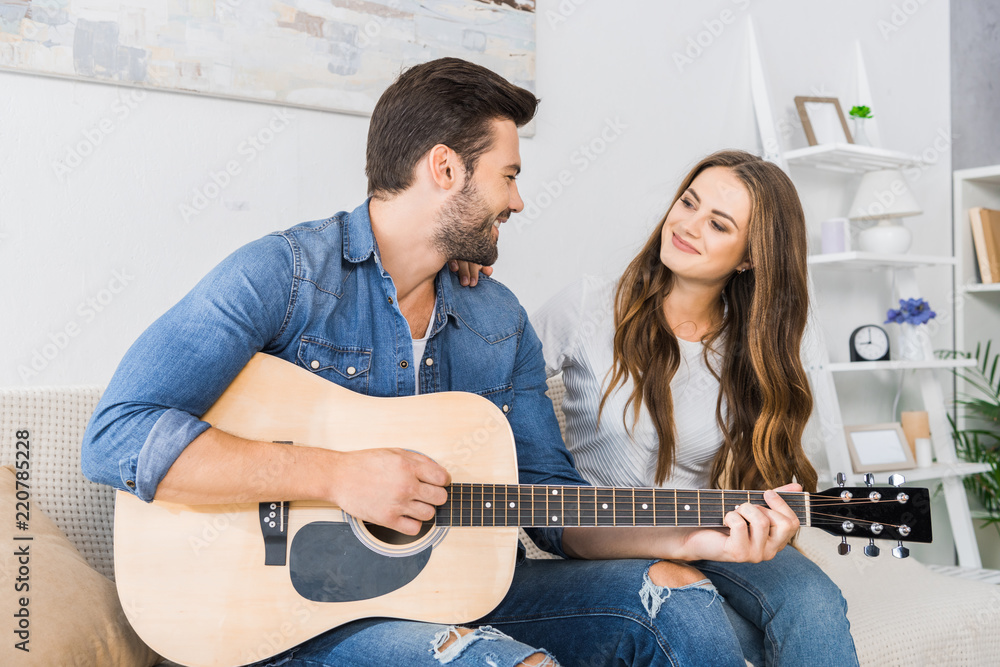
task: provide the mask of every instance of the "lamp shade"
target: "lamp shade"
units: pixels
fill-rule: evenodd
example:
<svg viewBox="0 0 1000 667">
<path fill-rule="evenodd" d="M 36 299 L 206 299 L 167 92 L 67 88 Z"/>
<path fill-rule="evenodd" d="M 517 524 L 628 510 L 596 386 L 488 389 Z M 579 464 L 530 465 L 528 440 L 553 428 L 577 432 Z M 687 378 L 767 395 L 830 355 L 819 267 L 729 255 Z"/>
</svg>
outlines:
<svg viewBox="0 0 1000 667">
<path fill-rule="evenodd" d="M 854 220 L 896 218 L 919 215 L 923 212 L 916 201 L 900 170 L 880 170 L 867 172 L 863 176 L 850 210 L 849 217 Z"/>
</svg>

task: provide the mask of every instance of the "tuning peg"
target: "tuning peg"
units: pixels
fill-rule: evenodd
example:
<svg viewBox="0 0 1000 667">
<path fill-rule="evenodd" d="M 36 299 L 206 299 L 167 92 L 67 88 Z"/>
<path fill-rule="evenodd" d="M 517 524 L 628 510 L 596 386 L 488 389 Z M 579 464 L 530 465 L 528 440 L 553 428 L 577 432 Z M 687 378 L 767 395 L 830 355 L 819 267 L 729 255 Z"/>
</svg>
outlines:
<svg viewBox="0 0 1000 667">
<path fill-rule="evenodd" d="M 892 555 L 899 559 L 903 559 L 909 557 L 909 549 L 903 546 L 901 541 L 898 541 L 898 546 L 892 549 Z"/>
<path fill-rule="evenodd" d="M 847 478 L 843 472 L 838 472 L 836 475 L 836 481 L 839 487 L 843 487 L 845 486 Z"/>
<path fill-rule="evenodd" d="M 878 557 L 880 553 L 880 549 L 875 544 L 873 538 L 870 538 L 870 544 L 865 547 L 864 550 L 865 555 L 869 557 Z"/>
<path fill-rule="evenodd" d="M 891 486 L 898 487 L 905 483 L 905 479 L 903 475 L 899 474 L 893 474 L 889 476 L 888 481 Z"/>
<path fill-rule="evenodd" d="M 842 536 L 842 542 L 838 546 L 838 553 L 843 556 L 850 554 L 851 547 L 847 540 L 846 536 Z"/>
<path fill-rule="evenodd" d="M 865 484 L 869 487 L 874 487 L 875 477 L 873 473 L 865 473 L 864 480 Z"/>
</svg>

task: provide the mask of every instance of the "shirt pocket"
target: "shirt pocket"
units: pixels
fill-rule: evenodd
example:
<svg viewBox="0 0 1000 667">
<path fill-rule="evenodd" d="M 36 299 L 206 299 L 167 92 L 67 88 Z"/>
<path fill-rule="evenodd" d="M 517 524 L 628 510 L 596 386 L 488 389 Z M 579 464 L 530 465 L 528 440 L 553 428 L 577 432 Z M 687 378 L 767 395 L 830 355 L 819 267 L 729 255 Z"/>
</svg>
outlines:
<svg viewBox="0 0 1000 667">
<path fill-rule="evenodd" d="M 493 388 L 475 392 L 473 392 L 491 401 L 495 405 L 509 418 L 514 408 L 514 393 L 512 385 L 509 384 Z"/>
<path fill-rule="evenodd" d="M 298 364 L 313 373 L 357 393 L 368 394 L 372 350 L 368 348 L 332 344 L 317 338 L 301 337 L 297 357 Z"/>
</svg>

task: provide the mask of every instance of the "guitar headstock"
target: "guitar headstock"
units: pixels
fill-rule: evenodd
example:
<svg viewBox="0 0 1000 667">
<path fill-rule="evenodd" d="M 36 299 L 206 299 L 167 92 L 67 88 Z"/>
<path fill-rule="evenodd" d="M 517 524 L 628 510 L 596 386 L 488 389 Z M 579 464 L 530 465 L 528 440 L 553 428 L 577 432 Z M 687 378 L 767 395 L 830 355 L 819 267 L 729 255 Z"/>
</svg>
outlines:
<svg viewBox="0 0 1000 667">
<path fill-rule="evenodd" d="M 846 477 L 841 473 L 837 473 L 838 486 L 813 494 L 810 505 L 811 525 L 843 538 L 838 551 L 844 556 L 851 550 L 846 537 L 861 537 L 869 539 L 869 545 L 865 547 L 865 554 L 873 557 L 879 555 L 879 549 L 874 543 L 875 538 L 897 540 L 898 546 L 892 550 L 894 557 L 905 558 L 910 551 L 901 542 L 931 543 L 932 539 L 929 491 L 924 488 L 902 488 L 903 478 L 900 474 L 889 477 L 890 486 L 878 487 L 874 485 L 874 477 L 871 473 L 865 475 L 866 487 L 845 487 Z"/>
</svg>

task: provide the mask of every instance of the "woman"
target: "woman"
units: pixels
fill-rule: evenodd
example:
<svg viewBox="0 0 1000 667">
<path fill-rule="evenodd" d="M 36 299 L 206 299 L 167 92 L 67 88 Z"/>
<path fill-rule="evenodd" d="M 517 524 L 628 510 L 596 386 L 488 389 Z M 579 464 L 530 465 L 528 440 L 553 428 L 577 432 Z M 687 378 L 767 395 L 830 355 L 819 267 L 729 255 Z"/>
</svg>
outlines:
<svg viewBox="0 0 1000 667">
<path fill-rule="evenodd" d="M 704 158 L 683 180 L 666 215 L 617 283 L 587 279 L 556 296 L 531 319 L 543 343 L 548 375 L 562 372 L 566 390 L 567 445 L 582 475 L 596 485 L 633 487 L 777 489 L 815 491 L 817 475 L 802 449 L 801 436 L 812 407 L 812 398 L 799 353 L 807 316 L 806 233 L 802 208 L 792 183 L 778 167 L 742 151 L 722 151 Z M 785 547 L 771 559 L 757 563 L 691 562 L 722 594 L 732 626 L 718 631 L 736 633 L 746 658 L 756 664 L 857 665 L 841 593 L 819 568 L 792 548 Z M 691 591 L 680 587 L 667 593 L 685 595 Z"/>
</svg>

